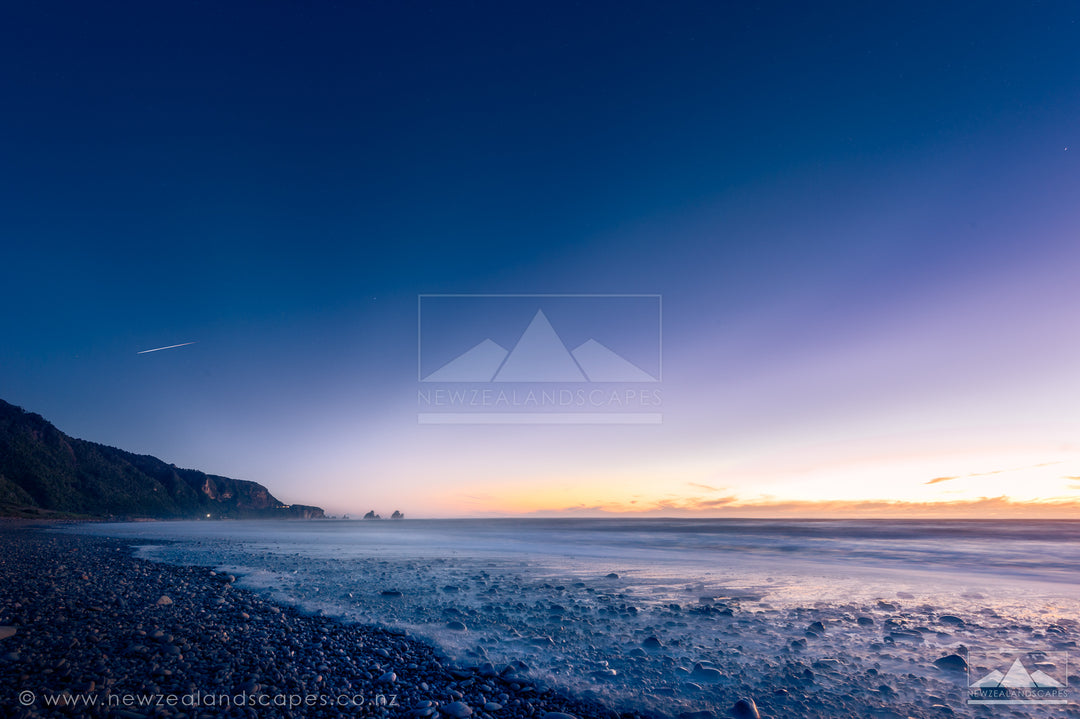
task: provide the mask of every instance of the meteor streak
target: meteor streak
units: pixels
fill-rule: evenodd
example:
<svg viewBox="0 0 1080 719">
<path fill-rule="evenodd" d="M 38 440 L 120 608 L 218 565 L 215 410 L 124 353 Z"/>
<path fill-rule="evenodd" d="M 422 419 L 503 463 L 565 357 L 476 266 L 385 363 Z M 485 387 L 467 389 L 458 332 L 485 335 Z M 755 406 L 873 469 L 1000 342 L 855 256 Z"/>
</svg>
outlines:
<svg viewBox="0 0 1080 719">
<path fill-rule="evenodd" d="M 137 352 L 136 354 L 142 354 L 175 348 L 194 344 L 197 342 L 187 342 L 179 344 L 168 346 L 145 350 Z"/>
</svg>

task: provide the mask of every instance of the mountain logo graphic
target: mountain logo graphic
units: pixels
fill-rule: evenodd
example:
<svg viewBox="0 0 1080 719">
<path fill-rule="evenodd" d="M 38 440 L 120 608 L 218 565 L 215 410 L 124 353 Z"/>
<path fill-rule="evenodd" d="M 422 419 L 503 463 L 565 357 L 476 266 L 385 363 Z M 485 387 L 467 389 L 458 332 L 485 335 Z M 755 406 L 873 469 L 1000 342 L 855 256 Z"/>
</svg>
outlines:
<svg viewBox="0 0 1080 719">
<path fill-rule="evenodd" d="M 571 351 L 566 346 L 541 309 L 536 312 L 528 326 L 512 349 L 508 350 L 487 338 L 422 379 L 426 382 L 657 382 L 656 378 L 594 339 L 589 339 Z"/>
<path fill-rule="evenodd" d="M 969 655 L 968 662 L 969 671 L 967 704 L 1023 705 L 1046 704 L 1057 705 L 1071 703 L 1071 691 L 1068 685 L 1069 667 L 1069 654 L 1064 651 L 1023 651 L 1012 649 L 1004 649 L 996 651 L 989 651 L 976 658 Z M 986 667 L 998 667 L 984 674 Z"/>
<path fill-rule="evenodd" d="M 1030 674 L 1018 657 L 1013 662 L 1007 673 L 1003 674 L 996 669 L 969 686 L 973 688 L 984 689 L 1025 689 L 1048 688 L 1062 688 L 1067 686 L 1039 669 Z"/>
</svg>

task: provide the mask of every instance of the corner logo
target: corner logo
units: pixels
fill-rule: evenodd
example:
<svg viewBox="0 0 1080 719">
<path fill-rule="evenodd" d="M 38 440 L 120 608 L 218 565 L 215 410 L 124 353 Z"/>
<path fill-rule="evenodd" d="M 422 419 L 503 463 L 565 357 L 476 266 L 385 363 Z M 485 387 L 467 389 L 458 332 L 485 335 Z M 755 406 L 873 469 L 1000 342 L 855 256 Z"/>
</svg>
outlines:
<svg viewBox="0 0 1080 719">
<path fill-rule="evenodd" d="M 984 657 L 987 661 L 985 665 L 977 667 L 969 661 L 968 678 L 968 704 L 1068 704 L 1070 699 L 1070 691 L 1068 685 L 1068 654 L 1064 652 L 1026 652 L 1003 650 L 995 654 Z"/>
<path fill-rule="evenodd" d="M 636 424 L 659 423 L 661 364 L 661 298 L 657 295 L 419 295 L 418 300 L 418 368 L 420 423 L 520 423 L 603 423 Z"/>
</svg>

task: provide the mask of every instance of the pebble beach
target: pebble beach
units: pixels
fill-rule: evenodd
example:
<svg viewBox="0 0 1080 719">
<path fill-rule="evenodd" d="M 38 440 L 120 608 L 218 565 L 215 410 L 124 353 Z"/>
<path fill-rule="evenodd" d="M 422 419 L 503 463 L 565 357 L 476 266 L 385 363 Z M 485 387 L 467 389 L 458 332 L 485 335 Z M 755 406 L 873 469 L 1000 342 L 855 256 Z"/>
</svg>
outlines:
<svg viewBox="0 0 1080 719">
<path fill-rule="evenodd" d="M 20 718 L 57 716 L 114 717 L 442 717 L 582 719 L 621 716 L 601 705 L 569 697 L 520 677 L 514 665 L 457 667 L 429 645 L 377 627 L 343 623 L 280 606 L 234 586 L 234 577 L 205 568 L 164 565 L 133 557 L 129 541 L 51 533 L 21 521 L 0 522 L 0 627 L 0 715 Z M 622 713 L 628 719 L 643 715 Z"/>
<path fill-rule="evenodd" d="M 916 552 L 915 537 L 935 530 L 923 525 L 707 525 L 579 523 L 522 526 L 488 522 L 420 523 L 413 524 L 232 522 L 84 524 L 35 528 L 15 521 L 0 524 L 5 551 L 0 558 L 0 671 L 2 716 L 239 717 L 390 717 L 744 719 L 777 717 L 898 719 L 1080 717 L 1069 687 L 1080 683 L 1068 655 L 1076 650 L 1077 614 L 1069 527 L 1058 527 L 1057 545 L 1038 540 L 1050 526 L 973 527 L 946 553 L 938 536 L 917 553 L 921 565 L 940 562 L 937 572 L 894 569 L 876 575 L 851 547 L 874 548 L 875 562 Z M 837 557 L 794 570 L 792 535 L 812 530 L 828 533 L 828 539 L 804 539 L 808 555 Z M 670 539 L 704 565 L 681 564 L 655 547 Z M 1040 703 L 1001 704 L 970 701 L 1023 690 Z M 1041 547 L 1043 560 L 1015 564 L 1016 579 L 1005 581 L 1000 567 Z M 995 573 L 973 573 L 961 547 L 974 559 L 992 557 Z M 788 575 L 763 547 L 781 538 Z M 725 550 L 705 550 L 720 532 Z M 590 555 L 566 556 L 573 547 Z M 992 684 L 984 694 L 973 682 Z"/>
</svg>

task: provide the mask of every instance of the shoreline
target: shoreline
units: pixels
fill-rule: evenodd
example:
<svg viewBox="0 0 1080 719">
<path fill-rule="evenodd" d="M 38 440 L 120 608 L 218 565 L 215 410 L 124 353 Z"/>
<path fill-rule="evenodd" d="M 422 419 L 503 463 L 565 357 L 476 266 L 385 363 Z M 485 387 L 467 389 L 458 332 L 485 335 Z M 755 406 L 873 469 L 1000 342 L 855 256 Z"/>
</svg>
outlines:
<svg viewBox="0 0 1080 719">
<path fill-rule="evenodd" d="M 484 531 L 470 538 L 425 536 L 435 555 L 407 553 L 384 539 L 374 552 L 351 554 L 352 543 L 332 533 L 273 533 L 252 522 L 222 534 L 200 531 L 95 534 L 79 523 L 38 522 L 37 527 L 70 527 L 58 532 L 33 531 L 34 523 L 18 522 L 0 534 L 16 550 L 0 556 L 0 626 L 11 623 L 12 587 L 37 586 L 54 615 L 39 621 L 89 623 L 48 642 L 97 644 L 96 656 L 73 644 L 76 668 L 115 661 L 145 665 L 142 691 L 230 692 L 241 697 L 313 697 L 313 703 L 256 707 L 111 712 L 109 716 L 253 717 L 274 716 L 534 717 L 540 719 L 637 717 L 699 719 L 770 717 L 912 719 L 983 715 L 984 707 L 969 704 L 968 682 L 1004 670 L 1015 657 L 1076 687 L 1063 654 L 1076 649 L 1076 598 L 966 585 L 929 587 L 921 576 L 879 587 L 851 574 L 758 577 L 732 565 L 720 574 L 643 575 L 626 557 L 570 565 L 543 535 L 553 562 L 476 556 L 476 548 L 508 535 Z M 61 653 L 32 661 L 38 672 L 78 693 L 131 691 L 129 687 L 77 675 Z M 9 639 L 0 640 L 0 676 L 11 691 L 0 703 L 5 709 L 32 677 L 5 674 Z M 101 631 L 117 624 L 129 639 L 109 654 Z M 344 709 L 317 703 L 344 690 L 361 698 Z M 1044 716 L 1048 707 L 1013 708 L 1011 716 Z M 993 555 L 1008 560 L 1024 547 L 1008 545 Z M 101 573 L 71 567 L 72 555 Z M 1080 717 L 1072 703 L 1058 716 Z M 181 628 L 161 623 L 176 614 Z"/>
<path fill-rule="evenodd" d="M 58 522 L 18 520 L 0 522 L 4 551 L 0 561 L 0 626 L 15 627 L 15 633 L 0 640 L 0 680 L 5 688 L 0 704 L 13 717 L 67 716 L 172 717 L 470 717 L 498 719 L 533 717 L 595 719 L 639 719 L 651 714 L 617 712 L 600 704 L 535 684 L 515 666 L 456 667 L 435 647 L 399 632 L 370 625 L 349 624 L 275 603 L 251 591 L 234 587 L 233 578 L 204 567 L 171 565 L 133 557 L 133 541 L 45 532 Z"/>
</svg>

